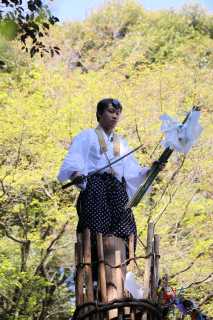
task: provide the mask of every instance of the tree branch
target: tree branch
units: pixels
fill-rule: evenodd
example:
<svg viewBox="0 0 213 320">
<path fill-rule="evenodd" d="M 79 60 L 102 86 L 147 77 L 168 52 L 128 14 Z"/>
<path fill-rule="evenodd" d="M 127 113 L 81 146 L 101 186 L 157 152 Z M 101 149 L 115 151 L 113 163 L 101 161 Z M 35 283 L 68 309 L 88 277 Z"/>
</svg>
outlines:
<svg viewBox="0 0 213 320">
<path fill-rule="evenodd" d="M 183 273 L 189 270 L 194 264 L 197 260 L 198 259 L 205 254 L 202 252 L 198 254 L 195 258 L 187 267 L 180 271 L 176 273 L 171 275 L 170 278 L 171 279 L 182 273 Z"/>
<path fill-rule="evenodd" d="M 206 296 L 202 299 L 204 300 L 201 300 L 201 301 L 198 306 L 198 307 L 202 306 L 202 305 L 207 303 L 207 302 L 213 298 L 213 291 L 211 292 Z"/>
<path fill-rule="evenodd" d="M 23 124 L 20 137 L 18 148 L 17 152 L 17 156 L 15 162 L 15 168 L 17 168 L 21 158 L 21 149 L 23 144 L 24 128 L 24 124 Z"/>
<path fill-rule="evenodd" d="M 171 182 L 173 182 L 176 176 L 177 176 L 184 164 L 186 157 L 184 156 L 182 160 L 180 165 L 179 166 L 173 173 L 166 185 L 163 191 L 162 192 L 160 197 L 158 201 L 157 200 L 155 204 L 152 208 L 152 212 L 160 202 L 164 196 L 168 188 L 171 184 Z"/>
<path fill-rule="evenodd" d="M 54 248 L 53 248 L 55 243 L 60 239 L 64 232 L 69 222 L 69 220 L 67 220 L 58 234 L 50 243 L 47 249 L 46 248 L 46 252 L 41 261 L 37 267 L 35 273 L 35 275 L 39 273 L 39 272 L 42 268 L 44 263 L 48 257 L 52 250 L 54 250 Z"/>
<path fill-rule="evenodd" d="M 20 244 L 27 244 L 28 242 L 27 240 L 23 240 L 15 238 L 15 237 L 10 234 L 7 228 L 4 224 L 0 222 L 0 228 L 2 228 L 5 232 L 6 236 L 10 239 Z"/>
<path fill-rule="evenodd" d="M 7 195 L 7 193 L 4 183 L 5 178 L 9 175 L 8 174 L 7 172 L 4 177 L 0 179 L 0 183 L 2 191 L 2 193 L 0 197 L 1 199 L 6 193 Z"/>
<path fill-rule="evenodd" d="M 205 282 L 210 279 L 213 275 L 213 272 L 208 275 L 208 276 L 201 280 L 194 282 L 193 282 L 187 286 L 183 288 L 184 290 L 190 288 L 190 287 L 198 285 Z"/>
<path fill-rule="evenodd" d="M 156 225 L 159 221 L 162 216 L 165 212 L 168 207 L 172 202 L 173 199 L 175 195 L 178 190 L 178 185 L 177 187 L 172 194 L 169 195 L 169 200 L 162 210 L 161 211 L 157 216 L 154 221 L 154 226 L 156 226 Z"/>
<path fill-rule="evenodd" d="M 160 145 L 160 144 L 162 140 L 163 136 L 162 134 L 159 140 L 154 148 L 149 155 L 149 158 L 152 159 L 156 150 L 157 150 Z"/>
<path fill-rule="evenodd" d="M 1 292 L 0 295 L 0 297 L 8 303 L 12 305 L 16 304 L 9 298 Z"/>
<path fill-rule="evenodd" d="M 177 223 L 176 222 L 174 233 L 175 235 L 180 227 L 181 223 L 185 217 L 190 204 L 191 204 L 192 201 L 194 197 L 198 191 L 197 189 L 190 198 L 186 204 L 185 207 L 184 211 L 181 217 Z"/>
<path fill-rule="evenodd" d="M 3 194 L 3 195 L 7 193 L 6 192 L 3 182 L 3 179 L 1 179 L 0 182 Z"/>
</svg>

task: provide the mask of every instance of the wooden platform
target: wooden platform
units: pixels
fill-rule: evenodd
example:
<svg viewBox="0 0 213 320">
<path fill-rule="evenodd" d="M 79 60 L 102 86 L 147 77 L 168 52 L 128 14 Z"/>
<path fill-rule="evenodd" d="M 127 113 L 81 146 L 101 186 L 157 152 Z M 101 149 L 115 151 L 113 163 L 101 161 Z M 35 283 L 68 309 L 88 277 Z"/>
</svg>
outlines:
<svg viewBox="0 0 213 320">
<path fill-rule="evenodd" d="M 75 245 L 76 279 L 76 310 L 74 315 L 74 319 L 105 319 L 109 320 L 114 319 L 128 319 L 132 320 L 141 319 L 145 320 L 150 319 L 160 319 L 160 312 L 157 303 L 157 289 L 159 277 L 159 237 L 154 234 L 154 225 L 150 223 L 148 229 L 147 238 L 146 255 L 144 275 L 144 299 L 140 300 L 134 299 L 124 288 L 124 282 L 127 271 L 133 270 L 135 262 L 134 247 L 134 235 L 130 236 L 127 244 L 124 240 L 111 235 L 107 235 L 97 234 L 96 241 L 91 242 L 90 233 L 89 229 L 85 229 L 83 233 L 77 235 L 77 241 Z"/>
</svg>

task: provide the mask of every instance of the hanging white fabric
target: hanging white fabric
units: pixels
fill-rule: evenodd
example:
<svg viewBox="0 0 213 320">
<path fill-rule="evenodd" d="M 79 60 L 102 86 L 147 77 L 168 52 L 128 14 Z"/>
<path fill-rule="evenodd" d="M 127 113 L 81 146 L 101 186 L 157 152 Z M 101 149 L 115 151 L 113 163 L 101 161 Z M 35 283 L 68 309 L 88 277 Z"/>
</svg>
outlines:
<svg viewBox="0 0 213 320">
<path fill-rule="evenodd" d="M 177 120 L 165 114 L 160 117 L 162 121 L 161 130 L 165 136 L 163 141 L 161 143 L 165 148 L 169 147 L 170 149 L 175 150 L 181 153 L 187 154 L 191 148 L 196 142 L 200 135 L 203 130 L 199 123 L 200 111 L 192 110 L 189 115 L 188 118 L 184 124 L 180 124 Z"/>
<path fill-rule="evenodd" d="M 138 299 L 142 299 L 144 294 L 143 290 L 141 286 L 142 285 L 139 285 L 135 279 L 135 277 L 133 273 L 132 272 L 128 272 L 126 275 L 126 277 L 124 283 L 124 288 L 129 291 L 133 298 Z"/>
</svg>

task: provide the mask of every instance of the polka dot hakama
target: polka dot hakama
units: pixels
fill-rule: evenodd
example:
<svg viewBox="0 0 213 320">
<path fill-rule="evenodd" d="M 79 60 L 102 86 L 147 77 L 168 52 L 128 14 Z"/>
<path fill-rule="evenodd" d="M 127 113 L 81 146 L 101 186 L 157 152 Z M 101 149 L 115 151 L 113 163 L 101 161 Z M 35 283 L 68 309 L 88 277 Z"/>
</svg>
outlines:
<svg viewBox="0 0 213 320">
<path fill-rule="evenodd" d="M 81 232 L 86 228 L 90 228 L 92 239 L 95 239 L 96 233 L 101 233 L 104 235 L 113 235 L 127 240 L 130 234 L 134 233 L 136 241 L 136 226 L 134 217 L 131 209 L 124 209 L 128 201 L 128 196 L 126 190 L 126 184 L 124 178 L 121 183 L 116 177 L 108 173 L 104 173 L 102 174 L 95 174 L 88 178 L 86 189 L 80 193 L 77 204 L 77 211 L 79 218 L 77 229 L 77 232 Z"/>
</svg>

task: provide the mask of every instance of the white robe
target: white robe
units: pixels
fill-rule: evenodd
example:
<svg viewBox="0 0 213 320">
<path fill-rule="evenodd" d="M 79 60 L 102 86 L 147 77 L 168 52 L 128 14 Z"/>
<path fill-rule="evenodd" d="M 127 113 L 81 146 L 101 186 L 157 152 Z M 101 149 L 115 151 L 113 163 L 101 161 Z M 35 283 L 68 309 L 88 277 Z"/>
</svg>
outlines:
<svg viewBox="0 0 213 320">
<path fill-rule="evenodd" d="M 73 139 L 68 152 L 61 166 L 58 176 L 58 180 L 62 183 L 71 178 L 74 172 L 79 172 L 83 175 L 87 175 L 89 173 L 94 172 L 108 164 L 106 157 L 103 153 L 101 155 L 99 141 L 95 129 L 85 129 Z M 112 167 L 117 179 L 121 181 L 123 176 L 125 178 L 128 197 L 131 198 L 141 183 L 145 180 L 147 172 L 150 168 L 140 166 L 132 154 L 117 162 Z M 102 130 L 107 147 L 107 156 L 110 161 L 111 162 L 126 154 L 131 150 L 128 146 L 126 140 L 120 137 L 120 157 L 115 157 L 113 153 L 113 133 L 109 136 Z M 100 172 L 109 172 L 109 168 L 108 168 Z M 85 182 L 82 186 L 83 190 L 86 186 Z"/>
</svg>

